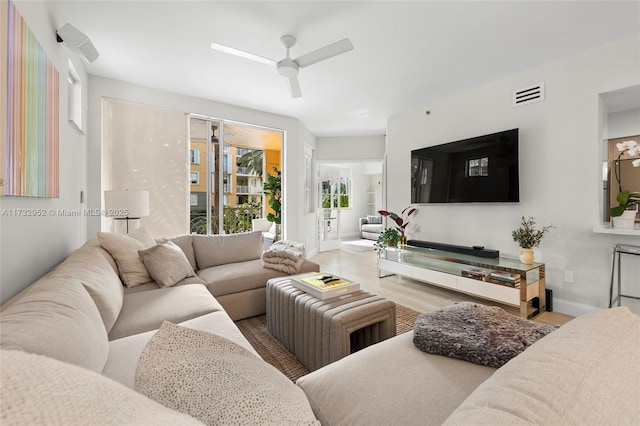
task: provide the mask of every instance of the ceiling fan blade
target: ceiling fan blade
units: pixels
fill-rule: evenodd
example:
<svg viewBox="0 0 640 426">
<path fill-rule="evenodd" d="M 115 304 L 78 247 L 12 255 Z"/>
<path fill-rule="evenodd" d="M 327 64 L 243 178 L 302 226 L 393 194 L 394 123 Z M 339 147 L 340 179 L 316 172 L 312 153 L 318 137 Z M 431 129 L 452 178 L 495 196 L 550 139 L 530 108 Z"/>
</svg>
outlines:
<svg viewBox="0 0 640 426">
<path fill-rule="evenodd" d="M 289 78 L 290 87 L 291 91 L 291 94 L 293 98 L 298 98 L 302 97 L 302 94 L 301 90 L 297 77 L 294 76 Z"/>
<path fill-rule="evenodd" d="M 277 63 L 277 61 L 257 55 L 241 50 L 220 44 L 212 42 L 210 46 L 212 49 L 231 54 L 248 59 L 263 63 L 268 65 L 275 66 Z"/>
<path fill-rule="evenodd" d="M 344 39 L 321 48 L 301 56 L 293 61 L 302 68 L 344 53 L 354 49 L 353 45 L 349 39 Z"/>
</svg>

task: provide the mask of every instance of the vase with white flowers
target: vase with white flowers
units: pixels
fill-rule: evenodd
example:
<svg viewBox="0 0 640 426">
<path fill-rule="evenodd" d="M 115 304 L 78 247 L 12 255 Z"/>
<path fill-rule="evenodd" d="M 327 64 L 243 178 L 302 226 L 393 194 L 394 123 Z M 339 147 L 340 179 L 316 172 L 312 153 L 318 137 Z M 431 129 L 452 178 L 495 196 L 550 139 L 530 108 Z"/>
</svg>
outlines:
<svg viewBox="0 0 640 426">
<path fill-rule="evenodd" d="M 614 163 L 613 167 L 615 176 L 618 186 L 618 194 L 616 198 L 618 205 L 610 208 L 610 213 L 614 226 L 620 228 L 633 228 L 638 207 L 640 204 L 640 192 L 636 192 L 628 190 L 623 190 L 621 175 L 621 163 L 623 155 L 626 161 L 632 159 L 632 167 L 640 167 L 640 158 L 633 159 L 640 156 L 640 144 L 634 140 L 628 140 L 616 144 L 619 153 Z"/>
</svg>

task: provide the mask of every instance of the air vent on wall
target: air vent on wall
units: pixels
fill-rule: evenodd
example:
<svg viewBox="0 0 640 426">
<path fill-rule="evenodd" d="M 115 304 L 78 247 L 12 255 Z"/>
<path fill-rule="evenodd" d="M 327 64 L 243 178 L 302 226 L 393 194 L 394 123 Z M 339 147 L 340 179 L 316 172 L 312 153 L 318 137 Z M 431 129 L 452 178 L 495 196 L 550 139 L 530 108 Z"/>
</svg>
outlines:
<svg viewBox="0 0 640 426">
<path fill-rule="evenodd" d="M 519 89 L 513 92 L 513 107 L 521 106 L 523 105 L 541 101 L 544 100 L 544 83 L 538 83 L 538 84 Z"/>
</svg>

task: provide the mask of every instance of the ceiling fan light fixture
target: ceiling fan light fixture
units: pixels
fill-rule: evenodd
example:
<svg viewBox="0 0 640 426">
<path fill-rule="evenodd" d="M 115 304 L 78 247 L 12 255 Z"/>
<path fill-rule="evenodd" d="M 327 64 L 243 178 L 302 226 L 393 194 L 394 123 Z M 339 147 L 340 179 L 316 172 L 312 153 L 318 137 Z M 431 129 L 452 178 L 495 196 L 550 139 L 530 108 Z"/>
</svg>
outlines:
<svg viewBox="0 0 640 426">
<path fill-rule="evenodd" d="M 279 74 L 287 78 L 297 77 L 299 70 L 299 65 L 289 58 L 285 58 L 277 63 L 277 69 Z"/>
<path fill-rule="evenodd" d="M 298 79 L 299 69 L 306 67 L 344 53 L 354 49 L 354 47 L 350 40 L 346 38 L 313 51 L 294 59 L 290 58 L 290 48 L 296 44 L 296 38 L 291 35 L 283 35 L 280 39 L 286 50 L 286 57 L 280 61 L 276 61 L 247 52 L 217 43 L 211 43 L 210 47 L 215 50 L 249 59 L 271 65 L 275 65 L 279 74 L 289 80 L 292 98 L 297 98 L 301 97 L 302 93 Z"/>
</svg>

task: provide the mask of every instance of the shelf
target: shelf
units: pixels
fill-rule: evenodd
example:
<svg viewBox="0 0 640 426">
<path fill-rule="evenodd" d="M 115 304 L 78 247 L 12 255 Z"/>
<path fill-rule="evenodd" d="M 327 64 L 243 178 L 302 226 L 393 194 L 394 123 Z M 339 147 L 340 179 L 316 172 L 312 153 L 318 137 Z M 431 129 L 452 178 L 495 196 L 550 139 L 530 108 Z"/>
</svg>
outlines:
<svg viewBox="0 0 640 426">
<path fill-rule="evenodd" d="M 529 303 L 536 297 L 540 299 L 542 309 L 545 305 L 545 265 L 541 263 L 525 264 L 516 259 L 504 258 L 486 258 L 438 250 L 407 246 L 404 250 L 385 249 L 384 256 L 378 259 L 378 271 L 380 276 L 381 271 L 410 277 L 431 284 L 447 288 L 464 293 L 514 306 L 519 306 L 522 317 L 529 317 L 531 313 Z M 520 274 L 521 283 L 517 287 L 464 276 L 463 271 L 470 269 L 481 270 L 488 273 L 495 272 L 506 272 Z M 536 315 L 542 311 L 537 309 Z"/>
<path fill-rule="evenodd" d="M 598 233 L 616 235 L 640 236 L 640 225 L 636 224 L 633 229 L 615 228 L 612 227 L 607 223 L 600 226 L 593 227 L 593 233 Z"/>
</svg>

